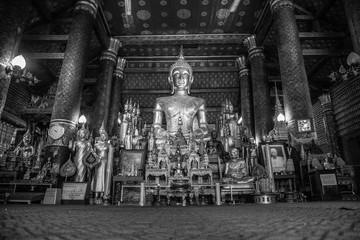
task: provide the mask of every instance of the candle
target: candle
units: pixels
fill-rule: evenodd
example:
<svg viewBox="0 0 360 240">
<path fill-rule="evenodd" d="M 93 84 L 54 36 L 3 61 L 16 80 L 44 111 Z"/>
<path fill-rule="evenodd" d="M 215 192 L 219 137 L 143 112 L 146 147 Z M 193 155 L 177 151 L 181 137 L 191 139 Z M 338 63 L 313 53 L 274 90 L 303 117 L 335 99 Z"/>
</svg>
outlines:
<svg viewBox="0 0 360 240">
<path fill-rule="evenodd" d="M 220 183 L 215 183 L 216 191 L 216 203 L 217 205 L 221 205 L 221 196 L 220 187 Z"/>
<path fill-rule="evenodd" d="M 140 206 L 144 206 L 145 196 L 145 186 L 144 182 L 141 182 L 140 189 Z"/>
</svg>

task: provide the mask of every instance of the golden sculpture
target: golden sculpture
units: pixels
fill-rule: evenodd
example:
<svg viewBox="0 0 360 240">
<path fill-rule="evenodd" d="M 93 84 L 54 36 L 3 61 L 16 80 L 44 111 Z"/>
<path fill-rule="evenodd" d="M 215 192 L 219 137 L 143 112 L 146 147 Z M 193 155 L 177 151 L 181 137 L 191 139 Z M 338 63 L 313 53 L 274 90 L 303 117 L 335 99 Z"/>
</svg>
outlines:
<svg viewBox="0 0 360 240">
<path fill-rule="evenodd" d="M 72 147 L 72 151 L 75 153 L 74 158 L 73 160 L 77 170 L 76 173 L 74 181 L 77 182 L 85 182 L 86 176 L 86 168 L 84 164 L 83 165 L 83 160 L 87 153 L 91 148 L 92 147 L 90 141 L 88 140 L 89 138 L 89 134 L 90 134 L 88 129 L 85 129 L 84 124 L 81 129 L 77 131 L 77 139 L 74 143 Z"/>
<path fill-rule="evenodd" d="M 157 98 L 154 110 L 153 125 L 155 129 L 155 136 L 159 139 L 166 139 L 168 132 L 171 138 L 178 132 L 179 120 L 180 118 L 182 121 L 182 132 L 186 138 L 189 136 L 190 131 L 198 130 L 194 134 L 207 134 L 207 124 L 205 108 L 205 99 L 189 96 L 190 92 L 190 88 L 193 81 L 193 74 L 191 66 L 186 62 L 181 52 L 179 59 L 171 66 L 168 80 L 172 89 L 172 96 Z M 164 113 L 166 120 L 166 130 L 161 127 Z"/>
<path fill-rule="evenodd" d="M 109 143 L 108 139 L 108 135 L 104 128 L 104 124 L 101 125 L 100 132 L 100 136 L 94 146 L 95 154 L 99 157 L 101 162 L 99 166 L 95 170 L 95 172 L 91 184 L 91 191 L 95 193 L 95 204 L 102 204 L 104 199 L 104 205 L 109 204 L 110 196 L 110 188 L 113 169 L 113 146 Z"/>
</svg>

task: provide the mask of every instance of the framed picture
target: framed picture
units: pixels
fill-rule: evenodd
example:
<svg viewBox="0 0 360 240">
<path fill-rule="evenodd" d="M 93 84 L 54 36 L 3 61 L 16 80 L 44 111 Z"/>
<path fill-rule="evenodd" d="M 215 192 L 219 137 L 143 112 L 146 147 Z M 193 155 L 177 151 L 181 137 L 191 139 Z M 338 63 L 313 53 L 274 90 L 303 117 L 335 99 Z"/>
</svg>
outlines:
<svg viewBox="0 0 360 240">
<path fill-rule="evenodd" d="M 269 144 L 269 148 L 270 156 L 272 167 L 274 173 L 279 173 L 284 172 L 286 171 L 286 167 L 287 159 L 284 145 L 282 144 Z M 261 145 L 262 155 L 265 163 L 267 163 L 266 158 L 267 160 L 267 156 L 266 145 Z"/>
<path fill-rule="evenodd" d="M 125 176 L 144 176 L 145 164 L 145 149 L 137 150 L 128 150 L 122 149 L 120 155 L 120 175 Z"/>
</svg>

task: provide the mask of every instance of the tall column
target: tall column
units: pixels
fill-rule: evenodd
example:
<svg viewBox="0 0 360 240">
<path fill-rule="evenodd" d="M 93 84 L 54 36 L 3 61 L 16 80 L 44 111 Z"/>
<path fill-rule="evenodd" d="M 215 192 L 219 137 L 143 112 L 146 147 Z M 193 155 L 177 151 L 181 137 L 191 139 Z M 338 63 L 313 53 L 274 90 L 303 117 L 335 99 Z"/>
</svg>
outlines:
<svg viewBox="0 0 360 240">
<path fill-rule="evenodd" d="M 238 107 L 239 106 L 241 106 L 241 108 L 242 126 L 246 127 L 248 129 L 252 136 L 254 136 L 253 121 L 253 114 L 252 110 L 253 108 L 252 99 L 252 95 L 251 82 L 249 74 L 249 70 L 247 66 L 247 61 L 244 55 L 242 55 L 236 59 L 239 69 L 240 92 Z"/>
<path fill-rule="evenodd" d="M 337 133 L 334 119 L 334 115 L 330 94 L 326 93 L 327 94 L 322 94 L 319 98 L 322 108 L 324 124 L 325 124 L 325 129 L 327 141 L 329 143 L 332 154 L 335 154 L 339 156 L 339 149 L 337 137 Z"/>
<path fill-rule="evenodd" d="M 244 40 L 244 44 L 248 47 L 248 52 L 251 69 L 251 76 L 253 99 L 254 122 L 255 134 L 255 138 L 258 144 L 261 140 L 263 135 L 269 133 L 273 126 L 271 113 L 270 94 L 268 79 L 265 67 L 265 57 L 263 52 L 263 48 L 256 46 L 255 36 L 251 35 Z"/>
<path fill-rule="evenodd" d="M 271 0 L 271 8 L 273 15 L 276 34 L 280 68 L 282 83 L 284 98 L 284 107 L 286 120 L 288 123 L 288 131 L 294 136 L 298 138 L 305 138 L 314 137 L 313 118 L 313 112 L 308 83 L 300 41 L 298 30 L 293 9 L 293 3 L 289 0 Z M 309 127 L 311 124 L 311 130 L 302 127 L 300 132 L 296 121 L 302 119 L 307 119 Z"/>
<path fill-rule="evenodd" d="M 112 90 L 112 80 L 114 69 L 117 59 L 117 55 L 119 50 L 121 46 L 121 43 L 118 39 L 112 38 L 109 39 L 108 49 L 103 52 L 100 58 L 100 72 L 97 80 L 96 89 L 96 100 L 94 106 L 94 116 L 95 118 L 91 120 L 91 124 L 93 133 L 97 136 L 100 128 L 104 121 L 104 126 L 107 132 L 110 130 L 108 125 L 110 109 L 110 102 Z"/>
<path fill-rule="evenodd" d="M 11 77 L 5 73 L 5 68 L 11 61 L 15 57 L 18 52 L 21 40 L 22 33 L 24 29 L 26 21 L 29 15 L 31 1 L 23 0 L 18 0 L 14 1 L 0 1 L 0 14 L 1 18 L 0 25 L 0 31 L 2 36 L 5 36 L 0 39 L 0 120 L 6 102 L 8 91 L 10 85 Z"/>
<path fill-rule="evenodd" d="M 121 94 L 123 79 L 123 72 L 125 67 L 126 61 L 126 59 L 119 57 L 118 56 L 116 67 L 113 74 L 113 78 L 111 98 L 110 109 L 110 115 L 108 124 L 110 132 L 113 135 L 118 135 L 119 133 L 119 125 L 117 121 L 118 115 L 120 111 L 121 105 Z"/>
<path fill-rule="evenodd" d="M 359 54 L 360 54 L 360 1 L 358 0 L 343 0 L 344 4 L 344 7 L 348 23 L 349 30 L 351 34 L 352 44 L 353 42 L 354 51 Z"/>
<path fill-rule="evenodd" d="M 73 20 L 62 66 L 58 83 L 57 90 L 48 135 L 47 147 L 45 150 L 45 157 L 53 162 L 53 169 L 56 169 L 56 182 L 60 187 L 61 179 L 57 174 L 60 167 L 68 158 L 70 151 L 68 147 L 69 142 L 73 137 L 77 129 L 77 122 L 79 117 L 83 83 L 87 62 L 87 56 L 90 37 L 94 22 L 97 12 L 98 4 L 97 0 L 79 0 L 76 4 L 73 16 Z"/>
</svg>

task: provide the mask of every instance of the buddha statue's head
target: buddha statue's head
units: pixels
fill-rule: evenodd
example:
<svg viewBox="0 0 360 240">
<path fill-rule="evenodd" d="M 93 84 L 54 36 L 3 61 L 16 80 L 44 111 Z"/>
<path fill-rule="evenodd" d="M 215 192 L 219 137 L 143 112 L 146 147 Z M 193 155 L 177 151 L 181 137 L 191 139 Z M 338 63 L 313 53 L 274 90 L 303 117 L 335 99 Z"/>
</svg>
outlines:
<svg viewBox="0 0 360 240">
<path fill-rule="evenodd" d="M 100 136 L 100 140 L 103 141 L 107 141 L 108 139 L 108 135 L 106 131 L 104 126 L 104 122 L 103 122 L 100 128 L 99 132 Z"/>
<path fill-rule="evenodd" d="M 88 139 L 89 137 L 89 130 L 84 127 L 84 124 L 81 129 L 78 130 L 77 135 L 77 140 L 81 140 Z"/>
<path fill-rule="evenodd" d="M 230 152 L 232 160 L 233 159 L 234 160 L 238 158 L 239 158 L 239 152 L 237 148 L 232 148 Z"/>
<path fill-rule="evenodd" d="M 190 94 L 190 87 L 193 81 L 192 67 L 186 62 L 181 52 L 179 59 L 171 66 L 170 70 L 170 74 L 168 78 L 168 80 L 172 88 L 172 94 L 179 91 L 183 91 L 187 93 L 188 94 Z"/>
</svg>

